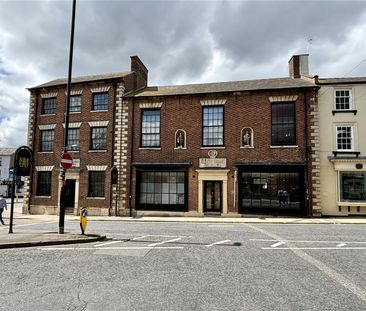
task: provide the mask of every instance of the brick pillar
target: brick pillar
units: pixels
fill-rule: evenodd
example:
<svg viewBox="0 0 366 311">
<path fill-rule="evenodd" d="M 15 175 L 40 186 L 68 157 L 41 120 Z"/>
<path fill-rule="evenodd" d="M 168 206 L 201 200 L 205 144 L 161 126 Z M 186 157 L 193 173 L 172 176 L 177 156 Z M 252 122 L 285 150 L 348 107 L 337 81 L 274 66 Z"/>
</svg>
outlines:
<svg viewBox="0 0 366 311">
<path fill-rule="evenodd" d="M 27 144 L 33 151 L 34 131 L 35 113 L 36 99 L 37 97 L 35 93 L 31 93 L 30 98 L 29 114 L 28 125 L 28 129 Z M 30 201 L 30 193 L 31 181 L 32 183 L 31 177 L 25 177 L 24 180 L 24 192 L 23 207 L 23 211 L 22 209 L 23 214 L 27 214 L 29 213 Z"/>
</svg>

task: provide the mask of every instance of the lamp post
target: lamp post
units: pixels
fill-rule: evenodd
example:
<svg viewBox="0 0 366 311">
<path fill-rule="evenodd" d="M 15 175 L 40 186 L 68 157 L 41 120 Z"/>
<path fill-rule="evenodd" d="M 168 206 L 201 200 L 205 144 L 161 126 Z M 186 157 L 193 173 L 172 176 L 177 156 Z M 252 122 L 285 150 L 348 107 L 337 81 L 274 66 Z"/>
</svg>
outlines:
<svg viewBox="0 0 366 311">
<path fill-rule="evenodd" d="M 76 0 L 73 0 L 72 11 L 71 31 L 70 38 L 69 61 L 68 73 L 67 88 L 66 113 L 65 111 L 65 125 L 64 136 L 63 153 L 67 151 L 68 138 L 69 116 L 70 98 L 71 84 L 72 68 L 73 52 L 74 34 L 75 18 L 76 4 Z M 59 234 L 64 234 L 64 230 L 65 212 L 64 192 L 66 184 L 65 178 L 66 170 L 62 168 L 60 171 L 60 179 L 62 180 L 62 184 L 60 200 L 59 224 Z"/>
</svg>

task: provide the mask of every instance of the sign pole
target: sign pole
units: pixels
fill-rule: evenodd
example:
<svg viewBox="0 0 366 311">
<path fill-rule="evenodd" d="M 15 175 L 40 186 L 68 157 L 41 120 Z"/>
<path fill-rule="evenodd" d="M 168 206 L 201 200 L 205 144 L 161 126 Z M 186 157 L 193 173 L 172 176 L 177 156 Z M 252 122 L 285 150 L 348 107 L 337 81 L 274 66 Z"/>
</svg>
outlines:
<svg viewBox="0 0 366 311">
<path fill-rule="evenodd" d="M 15 182 L 15 174 L 13 174 L 12 183 L 12 190 L 11 201 L 10 216 L 9 229 L 9 233 L 13 233 L 12 226 L 13 228 L 13 220 L 14 206 Z M 14 157 L 14 162 L 16 161 Z"/>
<path fill-rule="evenodd" d="M 32 151 L 28 146 L 21 146 L 16 150 L 14 158 L 13 164 L 12 189 L 11 201 L 10 216 L 9 229 L 9 233 L 13 233 L 12 226 L 13 228 L 14 201 L 15 193 L 15 182 L 16 176 L 30 176 L 31 172 L 32 158 L 33 158 Z"/>
<path fill-rule="evenodd" d="M 76 0 L 73 0 L 72 11 L 71 30 L 70 39 L 69 62 L 68 74 L 67 89 L 67 98 L 66 105 L 65 120 L 64 141 L 64 145 L 63 152 L 67 152 L 68 136 L 69 118 L 70 96 L 71 86 L 72 68 L 73 54 L 74 34 L 75 18 L 76 4 Z M 64 222 L 65 218 L 64 199 L 63 194 L 65 190 L 65 175 L 66 171 L 62 168 L 60 171 L 60 179 L 62 180 L 62 184 L 60 200 L 59 224 L 59 234 L 64 234 Z"/>
</svg>

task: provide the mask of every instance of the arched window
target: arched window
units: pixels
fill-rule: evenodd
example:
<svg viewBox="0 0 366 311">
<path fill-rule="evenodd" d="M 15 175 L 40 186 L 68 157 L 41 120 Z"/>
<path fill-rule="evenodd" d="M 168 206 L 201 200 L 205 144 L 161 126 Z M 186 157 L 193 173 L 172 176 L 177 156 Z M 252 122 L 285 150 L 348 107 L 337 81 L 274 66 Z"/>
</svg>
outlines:
<svg viewBox="0 0 366 311">
<path fill-rule="evenodd" d="M 186 132 L 182 129 L 178 129 L 175 133 L 175 149 L 186 149 Z"/>
<path fill-rule="evenodd" d="M 241 147 L 244 148 L 252 148 L 254 145 L 254 134 L 253 129 L 249 127 L 246 127 L 242 129 L 241 134 Z"/>
</svg>

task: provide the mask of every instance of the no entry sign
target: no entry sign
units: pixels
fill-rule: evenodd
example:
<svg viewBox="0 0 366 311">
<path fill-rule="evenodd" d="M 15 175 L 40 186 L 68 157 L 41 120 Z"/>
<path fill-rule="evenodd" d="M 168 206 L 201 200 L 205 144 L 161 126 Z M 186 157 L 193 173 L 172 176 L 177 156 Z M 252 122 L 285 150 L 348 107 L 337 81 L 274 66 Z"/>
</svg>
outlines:
<svg viewBox="0 0 366 311">
<path fill-rule="evenodd" d="M 66 152 L 62 154 L 60 163 L 61 167 L 65 169 L 66 170 L 71 168 L 73 163 L 73 160 L 70 154 Z"/>
</svg>

